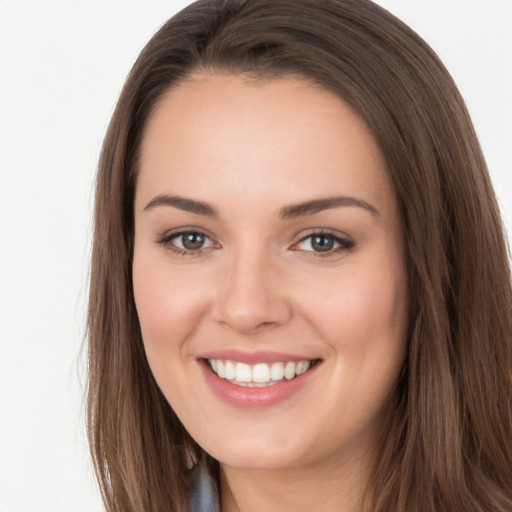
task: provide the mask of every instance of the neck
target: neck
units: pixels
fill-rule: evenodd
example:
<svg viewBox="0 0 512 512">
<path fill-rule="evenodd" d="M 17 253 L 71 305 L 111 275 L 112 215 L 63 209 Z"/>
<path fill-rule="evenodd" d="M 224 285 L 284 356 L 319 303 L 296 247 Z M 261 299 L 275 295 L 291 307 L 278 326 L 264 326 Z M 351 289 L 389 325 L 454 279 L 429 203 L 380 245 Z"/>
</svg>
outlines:
<svg viewBox="0 0 512 512">
<path fill-rule="evenodd" d="M 280 512 L 284 510 L 292 510 L 296 512 L 334 512 L 361 512 L 361 502 L 368 473 L 368 461 L 359 459 L 340 464 L 339 459 L 328 465 L 324 463 L 320 466 L 314 464 L 298 468 L 276 469 L 242 469 L 221 465 L 220 483 L 221 491 L 221 512 Z"/>
</svg>

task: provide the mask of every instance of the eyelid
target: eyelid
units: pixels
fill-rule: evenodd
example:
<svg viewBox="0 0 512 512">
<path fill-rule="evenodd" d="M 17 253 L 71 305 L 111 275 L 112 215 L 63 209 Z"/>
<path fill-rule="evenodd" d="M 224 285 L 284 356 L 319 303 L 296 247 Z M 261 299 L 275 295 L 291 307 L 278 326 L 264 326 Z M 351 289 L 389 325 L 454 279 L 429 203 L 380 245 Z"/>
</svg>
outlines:
<svg viewBox="0 0 512 512">
<path fill-rule="evenodd" d="M 214 249 L 218 249 L 222 247 L 215 237 L 205 229 L 193 226 L 186 226 L 167 231 L 155 238 L 154 242 L 162 246 L 169 251 L 181 256 L 200 256 Z M 335 230 L 324 228 L 311 228 L 304 232 L 300 233 L 300 238 L 290 246 L 290 250 L 304 253 L 309 257 L 327 257 L 336 255 L 342 252 L 352 250 L 355 244 L 353 239 L 350 236 Z M 171 243 L 173 239 L 190 233 L 194 233 L 202 235 L 210 241 L 211 245 L 194 250 L 179 247 Z M 330 250 L 323 251 L 306 250 L 298 247 L 301 243 L 316 235 L 331 236 L 338 245 L 338 246 Z"/>
<path fill-rule="evenodd" d="M 186 226 L 165 232 L 154 239 L 155 243 L 163 246 L 167 250 L 181 256 L 199 256 L 214 249 L 220 248 L 221 246 L 212 234 L 201 228 L 193 226 Z M 207 247 L 196 249 L 198 250 L 191 250 L 173 245 L 172 240 L 178 237 L 192 233 L 203 235 L 206 238 L 211 241 L 211 245 Z"/>
<path fill-rule="evenodd" d="M 353 250 L 355 244 L 354 240 L 348 235 L 335 230 L 324 228 L 311 228 L 305 233 L 301 233 L 298 241 L 294 242 L 290 248 L 292 250 L 304 252 L 309 257 L 327 257 L 339 254 L 341 252 Z M 331 236 L 335 242 L 339 244 L 338 246 L 331 250 L 323 252 L 310 250 L 299 249 L 297 246 L 315 235 Z"/>
</svg>

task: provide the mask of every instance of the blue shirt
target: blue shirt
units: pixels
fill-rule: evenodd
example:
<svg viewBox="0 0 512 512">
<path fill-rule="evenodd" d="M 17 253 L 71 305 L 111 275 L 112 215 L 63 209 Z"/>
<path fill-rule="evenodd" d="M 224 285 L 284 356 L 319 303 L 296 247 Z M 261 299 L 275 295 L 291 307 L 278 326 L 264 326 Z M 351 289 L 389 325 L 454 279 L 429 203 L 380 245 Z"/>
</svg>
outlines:
<svg viewBox="0 0 512 512">
<path fill-rule="evenodd" d="M 191 483 L 193 491 L 192 496 L 191 508 L 192 512 L 220 512 L 217 491 L 208 472 L 203 468 L 199 468 L 198 471 L 194 471 L 191 477 Z"/>
</svg>

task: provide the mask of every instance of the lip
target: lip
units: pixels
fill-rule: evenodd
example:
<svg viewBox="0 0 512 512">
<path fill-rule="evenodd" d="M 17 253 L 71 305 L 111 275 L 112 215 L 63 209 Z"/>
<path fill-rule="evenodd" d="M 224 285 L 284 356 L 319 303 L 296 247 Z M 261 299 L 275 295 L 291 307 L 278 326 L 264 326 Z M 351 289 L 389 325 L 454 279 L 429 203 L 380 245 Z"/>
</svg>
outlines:
<svg viewBox="0 0 512 512">
<path fill-rule="evenodd" d="M 265 408 L 278 404 L 290 398 L 299 392 L 311 379 L 320 365 L 321 360 L 308 357 L 292 356 L 288 354 L 281 354 L 273 352 L 256 352 L 250 353 L 233 350 L 223 350 L 210 352 L 201 356 L 197 360 L 207 384 L 215 395 L 223 402 L 238 408 Z M 270 386 L 262 387 L 244 387 L 235 385 L 224 379 L 217 376 L 210 368 L 206 359 L 232 360 L 252 365 L 263 362 L 268 364 L 276 362 L 313 360 L 317 361 L 308 371 L 290 380 L 286 380 Z"/>
<path fill-rule="evenodd" d="M 301 356 L 288 354 L 284 353 L 264 351 L 258 351 L 250 352 L 233 349 L 225 349 L 223 350 L 210 351 L 199 355 L 199 359 L 211 359 L 230 360 L 251 365 L 262 363 L 272 364 L 278 362 L 298 362 L 308 360 L 317 360 L 319 357 Z"/>
</svg>

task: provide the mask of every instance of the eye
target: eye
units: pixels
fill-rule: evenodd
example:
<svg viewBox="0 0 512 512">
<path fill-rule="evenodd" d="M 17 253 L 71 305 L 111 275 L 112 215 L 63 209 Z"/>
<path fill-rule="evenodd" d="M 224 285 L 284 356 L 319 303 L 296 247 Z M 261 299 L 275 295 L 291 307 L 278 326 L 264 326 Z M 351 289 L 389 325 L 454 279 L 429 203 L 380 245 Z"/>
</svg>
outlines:
<svg viewBox="0 0 512 512">
<path fill-rule="evenodd" d="M 164 235 L 155 241 L 172 251 L 182 255 L 191 254 L 198 254 L 205 250 L 215 247 L 215 244 L 212 239 L 202 232 L 191 230 L 187 230 Z"/>
<path fill-rule="evenodd" d="M 192 251 L 198 250 L 212 245 L 211 240 L 202 233 L 196 232 L 187 232 L 174 236 L 170 241 L 175 245 L 180 248 Z"/>
<path fill-rule="evenodd" d="M 305 237 L 294 247 L 298 250 L 315 253 L 319 255 L 327 255 L 350 249 L 354 246 L 354 242 L 352 240 L 335 235 L 331 233 L 315 232 Z"/>
</svg>

